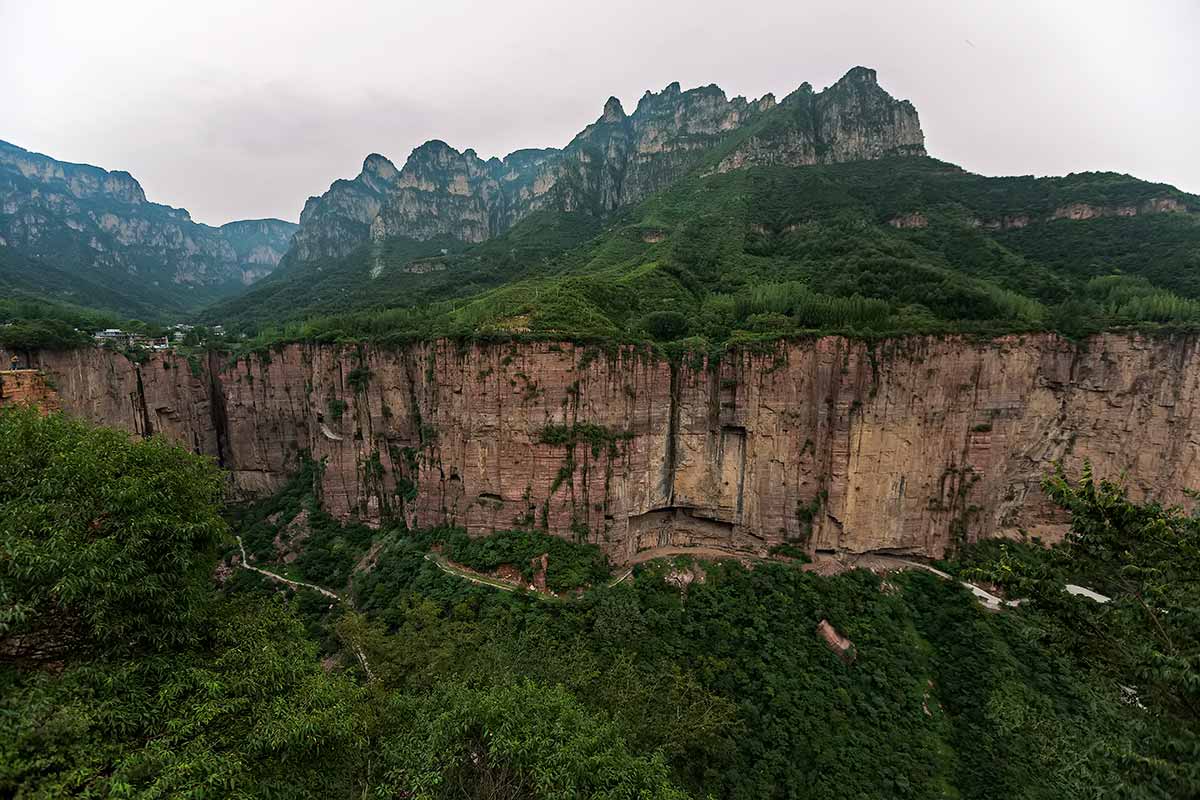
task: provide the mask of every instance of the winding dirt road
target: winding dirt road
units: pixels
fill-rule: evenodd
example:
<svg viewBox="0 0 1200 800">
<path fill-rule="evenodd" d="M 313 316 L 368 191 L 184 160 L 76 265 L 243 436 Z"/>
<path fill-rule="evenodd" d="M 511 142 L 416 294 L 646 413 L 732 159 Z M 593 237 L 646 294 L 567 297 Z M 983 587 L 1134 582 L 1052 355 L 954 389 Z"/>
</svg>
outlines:
<svg viewBox="0 0 1200 800">
<path fill-rule="evenodd" d="M 332 591 L 314 584 L 293 580 L 250 564 L 240 536 L 236 536 L 241 556 L 241 560 L 239 566 L 262 575 L 273 581 L 295 587 L 305 588 L 319 593 L 352 609 L 353 605 L 350 600 L 339 595 Z M 369 681 L 374 681 L 375 677 L 370 668 L 365 654 L 357 644 L 348 643 Z"/>
</svg>

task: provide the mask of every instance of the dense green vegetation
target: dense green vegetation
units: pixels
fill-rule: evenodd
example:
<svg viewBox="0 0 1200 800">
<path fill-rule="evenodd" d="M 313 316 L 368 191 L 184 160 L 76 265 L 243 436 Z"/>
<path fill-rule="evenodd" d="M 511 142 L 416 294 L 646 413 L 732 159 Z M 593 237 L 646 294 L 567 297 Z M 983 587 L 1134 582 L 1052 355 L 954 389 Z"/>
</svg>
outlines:
<svg viewBox="0 0 1200 800">
<path fill-rule="evenodd" d="M 442 537 L 445 555 L 454 562 L 479 571 L 491 571 L 504 564 L 517 567 L 527 581 L 532 579 L 535 569 L 532 562 L 544 554 L 549 557 L 545 576 L 547 588 L 558 593 L 601 583 L 609 576 L 609 565 L 596 545 L 577 544 L 537 531 L 508 531 L 481 538 L 472 538 L 460 531 L 453 531 Z"/>
<path fill-rule="evenodd" d="M 963 588 L 926 573 L 817 575 L 785 561 L 755 565 L 653 562 L 617 586 L 600 586 L 601 564 L 590 549 L 519 532 L 469 542 L 453 531 L 374 531 L 371 563 L 350 575 L 349 604 L 331 603 L 314 591 L 280 587 L 237 567 L 217 591 L 212 569 L 229 536 L 216 510 L 220 479 L 211 464 L 157 440 L 143 442 L 31 410 L 0 410 L 0 792 L 15 797 L 796 797 L 1185 797 L 1200 791 L 1200 519 L 1175 509 L 1132 504 L 1112 484 L 1051 478 L 1046 488 L 1073 513 L 1073 533 L 1060 548 L 988 543 L 950 566 L 961 574 L 992 580 L 1024 603 L 1001 613 L 986 612 Z M 596 587 L 560 603 L 543 603 L 448 576 L 424 556 L 438 544 L 479 568 L 549 550 Z M 237 514 L 235 528 L 268 561 L 278 527 L 312 513 L 319 466 L 312 465 L 275 499 Z M 317 552 L 369 546 L 329 520 L 303 542 Z M 854 659 L 839 659 L 814 632 L 824 619 L 853 642 Z M 1104 605 L 1062 591 L 1068 579 L 1113 597 Z"/>
<path fill-rule="evenodd" d="M 87 313 L 127 317 L 132 315 L 142 319 L 155 320 L 163 309 L 159 303 L 144 296 L 133 296 L 128 290 L 128 286 L 113 288 L 108 287 L 91 275 L 81 273 L 70 260 L 53 263 L 34 257 L 27 256 L 10 247 L 0 247 L 0 297 L 10 300 L 17 299 L 35 300 L 80 310 L 87 309 Z M 79 263 L 86 263 L 87 258 L 81 258 Z"/>
<path fill-rule="evenodd" d="M 470 248 L 455 239 L 417 241 L 400 238 L 361 247 L 344 259 L 320 259 L 306 263 L 284 262 L 276 272 L 254 285 L 247 293 L 206 310 L 201 318 L 234 329 L 266 332 L 271 336 L 279 335 L 282 323 L 293 323 L 315 313 L 349 313 L 365 309 L 401 307 L 414 317 L 439 317 L 441 307 L 423 310 L 427 305 L 476 295 L 587 240 L 600 229 L 597 219 L 581 213 L 537 212 L 521 222 L 504 236 Z"/>
<path fill-rule="evenodd" d="M 423 555 L 435 548 L 453 563 L 481 572 L 492 572 L 504 564 L 514 568 L 528 581 L 533 580 L 541 555 L 547 555 L 546 586 L 555 593 L 581 589 L 604 582 L 611 572 L 607 561 L 597 546 L 570 542 L 540 531 L 518 530 L 500 532 L 490 537 L 471 538 L 458 528 L 441 528 L 412 532 L 388 529 L 379 532 L 357 523 L 339 523 L 321 508 L 317 498 L 322 466 L 306 459 L 298 472 L 278 494 L 265 501 L 232 510 L 228 517 L 236 535 L 240 537 L 248 554 L 259 564 L 269 564 L 299 579 L 338 590 L 349 587 L 352 577 L 371 582 L 370 574 L 353 574 L 356 565 L 366 557 L 373 543 L 404 539 Z M 314 609 L 318 618 L 325 619 L 324 610 Z M 259 580 L 246 576 L 246 583 L 256 584 Z"/>
<path fill-rule="evenodd" d="M 442 243 L 400 243 L 376 280 L 369 273 L 381 261 L 366 248 L 340 262 L 282 268 L 253 293 L 211 313 L 269 341 L 518 336 L 722 343 L 830 332 L 869 336 L 920 333 L 1056 330 L 1072 336 L 1119 326 L 1197 326 L 1200 311 L 1200 223 L 1194 214 L 1145 211 L 1154 198 L 1200 208 L 1200 199 L 1164 186 L 1109 173 L 1089 173 L 1057 178 L 984 178 L 930 158 L 907 158 L 800 168 L 759 168 L 689 177 L 646 201 L 603 220 L 603 229 L 580 214 L 535 215 L 498 239 L 467 249 Z M 1080 203 L 1108 210 L 1109 216 L 1083 220 L 1051 219 L 1056 210 Z M 333 297 L 300 294 L 319 269 L 321 286 L 334 282 L 341 287 Z M 918 226 L 897 228 L 890 223 L 920 218 Z M 1133 208 L 1137 216 L 1116 216 L 1116 210 Z"/>
<path fill-rule="evenodd" d="M 91 332 L 122 324 L 115 317 L 102 313 L 22 295 L 12 295 L 0 298 L 0 348 L 15 352 L 26 352 L 42 349 L 68 349 L 92 343 Z"/>
<path fill-rule="evenodd" d="M 89 345 L 93 342 L 92 334 L 98 330 L 115 327 L 129 332 L 156 335 L 163 333 L 156 326 L 100 309 L 130 307 L 114 293 L 90 284 L 87 279 L 21 256 L 9 248 L 0 247 L 0 348 L 25 353 L 41 349 L 67 349 Z M 151 320 L 157 312 L 150 306 L 139 306 L 133 302 L 132 307 L 141 308 Z M 27 280 L 28 272 L 39 274 L 41 282 L 37 285 Z"/>
<path fill-rule="evenodd" d="M 0 794 L 18 797 L 391 797 L 530 796 L 681 797 L 660 755 L 634 752 L 614 721 L 586 707 L 563 688 L 513 676 L 483 686 L 440 682 L 430 691 L 404 691 L 381 681 L 364 684 L 352 670 L 325 671 L 296 617 L 273 599 L 224 599 L 211 588 L 215 548 L 226 530 L 216 511 L 221 479 L 212 465 L 160 440 L 133 443 L 122 433 L 94 429 L 58 416 L 43 419 L 33 410 L 2 409 L 0 418 L 0 658 Z"/>
<path fill-rule="evenodd" d="M 2 575 L 4 656 L 19 663 L 57 661 L 94 652 L 121 654 L 159 650 L 188 640 L 203 610 L 205 555 L 212 556 L 223 529 L 216 508 L 220 498 L 220 478 L 207 464 L 160 439 L 133 446 L 123 431 L 90 428 L 59 415 L 40 420 L 35 409 L 3 409 L 0 446 L 0 536 L 3 542 Z"/>
<path fill-rule="evenodd" d="M 279 562 L 284 555 L 292 555 L 291 566 L 297 576 L 307 581 L 334 588 L 346 587 L 356 563 L 365 553 L 375 535 L 372 530 L 360 524 L 341 525 L 321 509 L 316 499 L 315 488 L 321 472 L 320 465 L 306 459 L 301 469 L 276 496 L 264 502 L 233 510 L 230 519 L 249 555 L 262 563 Z"/>
</svg>

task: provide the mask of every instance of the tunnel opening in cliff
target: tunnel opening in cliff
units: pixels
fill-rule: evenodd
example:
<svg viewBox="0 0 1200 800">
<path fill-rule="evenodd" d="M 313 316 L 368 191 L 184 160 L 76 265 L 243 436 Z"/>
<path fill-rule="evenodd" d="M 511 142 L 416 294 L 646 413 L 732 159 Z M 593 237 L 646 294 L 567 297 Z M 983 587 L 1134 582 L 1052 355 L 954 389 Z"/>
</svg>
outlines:
<svg viewBox="0 0 1200 800">
<path fill-rule="evenodd" d="M 747 547 L 749 537 L 740 534 L 732 522 L 706 517 L 703 509 L 681 506 L 666 506 L 629 517 L 628 528 L 635 552 L 651 549 L 669 547 L 705 547 L 730 550 Z"/>
</svg>

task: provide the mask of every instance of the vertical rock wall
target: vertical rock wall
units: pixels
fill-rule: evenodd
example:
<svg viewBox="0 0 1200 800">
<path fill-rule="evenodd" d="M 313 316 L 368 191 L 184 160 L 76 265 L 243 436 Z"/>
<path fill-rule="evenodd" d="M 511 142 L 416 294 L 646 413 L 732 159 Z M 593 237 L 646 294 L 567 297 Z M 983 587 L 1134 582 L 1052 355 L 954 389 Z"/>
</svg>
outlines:
<svg viewBox="0 0 1200 800">
<path fill-rule="evenodd" d="M 199 363 L 161 353 L 140 366 L 105 350 L 41 354 L 41 364 L 58 388 L 63 408 L 140 434 L 163 433 L 217 459 L 230 472 L 232 493 L 243 498 L 273 491 L 298 467 L 303 452 L 325 463 L 321 489 L 330 513 L 379 523 L 392 517 L 412 525 L 457 524 L 475 533 L 534 524 L 562 536 L 597 542 L 618 561 L 653 546 L 695 545 L 761 552 L 784 541 L 816 550 L 882 550 L 937 557 L 958 542 L 1025 531 L 1050 538 L 1061 536 L 1065 521 L 1040 494 L 1039 481 L 1058 459 L 1074 475 L 1088 458 L 1101 476 L 1125 476 L 1132 495 L 1181 503 L 1186 488 L 1200 486 L 1200 371 L 1196 338 L 1150 338 L 1112 334 L 1093 338 L 1077 346 L 1049 334 L 984 340 L 917 337 L 870 345 L 833 336 L 729 356 L 719 364 L 670 364 L 628 347 L 611 353 L 569 344 L 456 345 L 445 341 L 385 350 L 298 345 L 231 363 L 216 354 Z"/>
</svg>

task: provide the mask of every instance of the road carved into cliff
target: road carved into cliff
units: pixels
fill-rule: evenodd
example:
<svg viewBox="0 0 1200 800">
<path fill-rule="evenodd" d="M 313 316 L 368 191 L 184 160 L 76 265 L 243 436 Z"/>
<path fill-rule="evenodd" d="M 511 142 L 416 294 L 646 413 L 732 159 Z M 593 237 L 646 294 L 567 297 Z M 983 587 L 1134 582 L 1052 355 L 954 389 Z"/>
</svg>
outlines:
<svg viewBox="0 0 1200 800">
<path fill-rule="evenodd" d="M 468 581 L 474 584 L 486 586 L 508 592 L 515 592 L 519 587 L 496 579 L 492 579 L 458 566 L 452 564 L 442 557 L 434 553 L 428 553 L 423 557 L 434 564 L 443 572 Z M 537 596 L 541 597 L 540 593 L 534 592 Z"/>
<path fill-rule="evenodd" d="M 445 573 L 468 581 L 474 584 L 486 586 L 508 592 L 518 591 L 521 587 L 483 575 L 450 562 L 442 556 L 432 552 L 426 554 L 424 558 L 434 564 Z M 633 571 L 633 565 L 629 567 L 609 581 L 602 585 L 606 588 L 610 588 L 621 583 L 630 577 Z M 533 596 L 546 601 L 561 601 L 567 598 L 534 590 L 527 590 L 526 594 Z"/>
<path fill-rule="evenodd" d="M 1021 600 L 1005 600 L 975 585 L 965 581 L 958 581 L 960 585 L 967 589 L 989 610 L 999 610 L 1003 607 L 1015 607 L 1020 604 Z M 892 560 L 905 567 L 927 571 L 944 580 L 955 581 L 953 576 L 930 565 L 904 559 L 881 556 L 882 560 Z"/>
<path fill-rule="evenodd" d="M 251 571 L 261 574 L 274 581 L 297 587 L 304 587 L 315 591 L 340 603 L 349 603 L 339 595 L 325 588 L 305 582 L 292 580 L 269 571 L 252 565 L 248 562 L 247 555 L 240 536 L 236 536 L 242 556 L 240 566 Z"/>
</svg>

